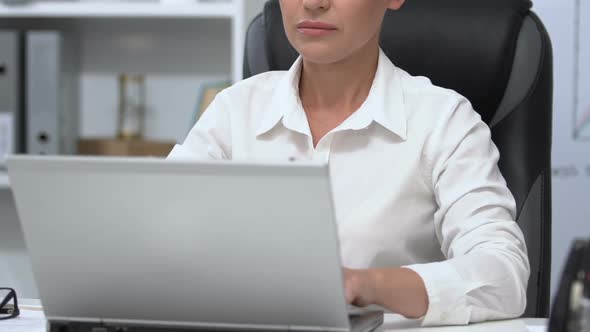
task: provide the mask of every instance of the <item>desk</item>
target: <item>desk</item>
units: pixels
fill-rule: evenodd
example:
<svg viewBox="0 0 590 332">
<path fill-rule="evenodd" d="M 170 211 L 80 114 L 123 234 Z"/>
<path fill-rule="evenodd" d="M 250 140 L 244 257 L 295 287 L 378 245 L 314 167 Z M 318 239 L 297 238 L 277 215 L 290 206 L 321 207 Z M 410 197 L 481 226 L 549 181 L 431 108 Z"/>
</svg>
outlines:
<svg viewBox="0 0 590 332">
<path fill-rule="evenodd" d="M 397 332 L 417 332 L 421 331 L 432 332 L 500 332 L 542 332 L 546 331 L 545 326 L 547 320 L 541 319 L 519 319 L 470 325 L 471 326 L 452 327 L 419 328 L 419 322 L 406 320 L 399 315 L 387 314 L 384 323 L 378 330 L 378 332 L 396 331 Z M 45 332 L 45 319 L 42 311 L 38 310 L 32 310 L 22 308 L 21 315 L 17 318 L 0 322 L 0 332 Z"/>
</svg>

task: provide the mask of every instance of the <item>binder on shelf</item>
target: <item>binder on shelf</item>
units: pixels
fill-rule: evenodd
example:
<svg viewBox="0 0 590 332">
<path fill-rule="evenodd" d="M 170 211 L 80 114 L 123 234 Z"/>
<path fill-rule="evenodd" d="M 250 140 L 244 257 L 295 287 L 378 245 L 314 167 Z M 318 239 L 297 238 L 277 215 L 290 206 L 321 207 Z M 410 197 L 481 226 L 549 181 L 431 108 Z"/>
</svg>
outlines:
<svg viewBox="0 0 590 332">
<path fill-rule="evenodd" d="M 22 47 L 22 36 L 18 31 L 6 30 L 0 30 L 0 169 L 4 168 L 5 160 L 5 155 L 13 153 L 19 153 L 24 151 L 24 137 L 23 118 L 24 114 L 23 105 L 23 88 Z"/>
<path fill-rule="evenodd" d="M 76 154 L 78 131 L 79 65 L 78 46 L 75 36 L 65 32 L 55 31 L 28 31 L 26 35 L 26 130 L 27 154 Z"/>
</svg>

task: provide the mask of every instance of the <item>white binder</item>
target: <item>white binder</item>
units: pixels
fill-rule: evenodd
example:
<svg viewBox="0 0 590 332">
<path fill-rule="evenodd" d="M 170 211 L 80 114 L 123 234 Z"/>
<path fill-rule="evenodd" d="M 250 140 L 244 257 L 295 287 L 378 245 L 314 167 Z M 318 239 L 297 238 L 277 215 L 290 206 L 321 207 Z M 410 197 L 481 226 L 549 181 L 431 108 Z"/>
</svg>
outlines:
<svg viewBox="0 0 590 332">
<path fill-rule="evenodd" d="M 26 114 L 27 150 L 28 154 L 76 154 L 76 142 L 78 137 L 79 79 L 79 65 L 78 46 L 74 37 L 60 31 L 28 31 L 26 37 L 26 79 L 27 83 L 26 92 L 27 110 Z"/>
<path fill-rule="evenodd" d="M 0 30 L 0 168 L 4 167 L 5 155 L 13 153 L 22 152 L 23 148 L 22 125 L 22 87 L 21 45 L 22 39 L 18 31 Z"/>
</svg>

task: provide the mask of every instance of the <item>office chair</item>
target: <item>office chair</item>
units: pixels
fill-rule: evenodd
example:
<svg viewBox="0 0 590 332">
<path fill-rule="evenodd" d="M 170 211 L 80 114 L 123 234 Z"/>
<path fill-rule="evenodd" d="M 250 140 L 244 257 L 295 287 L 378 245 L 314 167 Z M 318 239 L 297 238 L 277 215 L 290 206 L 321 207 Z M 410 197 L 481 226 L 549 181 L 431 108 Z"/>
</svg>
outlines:
<svg viewBox="0 0 590 332">
<path fill-rule="evenodd" d="M 553 82 L 551 42 L 542 22 L 531 10 L 532 2 L 527 0 L 416 0 L 407 2 L 401 10 L 388 12 L 384 20 L 380 43 L 383 50 L 397 66 L 416 76 L 427 76 L 436 85 L 452 89 L 467 97 L 492 131 L 492 137 L 500 152 L 499 166 L 517 203 L 517 221 L 525 235 L 531 268 L 531 274 L 528 286 L 525 317 L 548 317 L 550 297 L 551 221 L 551 155 Z M 271 70 L 288 70 L 299 55 L 286 39 L 278 0 L 270 0 L 265 4 L 264 11 L 252 21 L 247 32 L 244 65 L 244 78 Z"/>
</svg>

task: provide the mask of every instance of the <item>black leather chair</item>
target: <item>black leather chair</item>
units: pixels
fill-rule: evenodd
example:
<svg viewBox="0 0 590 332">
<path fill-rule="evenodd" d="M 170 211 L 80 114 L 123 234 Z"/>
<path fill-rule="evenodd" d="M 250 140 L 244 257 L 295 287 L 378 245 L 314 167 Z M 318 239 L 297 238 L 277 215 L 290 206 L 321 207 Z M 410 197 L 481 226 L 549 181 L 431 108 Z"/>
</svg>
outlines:
<svg viewBox="0 0 590 332">
<path fill-rule="evenodd" d="M 455 90 L 468 98 L 491 129 L 494 141 L 500 151 L 499 166 L 517 202 L 518 212 L 517 221 L 525 235 L 531 267 L 525 317 L 547 317 L 550 298 L 551 219 L 551 173 L 552 99 L 553 87 L 551 42 L 541 21 L 531 10 L 531 0 L 410 0 L 399 11 L 386 13 L 381 36 L 381 48 L 396 65 L 412 74 L 428 77 L 437 85 Z M 244 78 L 270 70 L 288 70 L 298 55 L 285 36 L 278 0 L 270 0 L 265 5 L 264 12 L 255 18 L 248 29 L 244 63 Z"/>
</svg>

